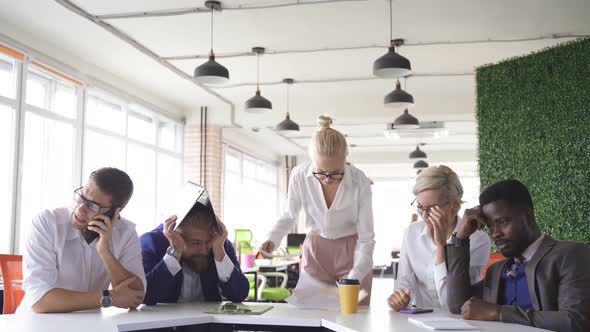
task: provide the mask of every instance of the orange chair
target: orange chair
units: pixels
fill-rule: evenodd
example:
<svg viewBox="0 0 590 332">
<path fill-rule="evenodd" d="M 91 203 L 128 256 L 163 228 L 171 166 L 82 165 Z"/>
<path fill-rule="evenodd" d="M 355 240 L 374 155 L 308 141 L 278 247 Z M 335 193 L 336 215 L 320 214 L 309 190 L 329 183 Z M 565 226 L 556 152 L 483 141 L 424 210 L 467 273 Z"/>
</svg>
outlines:
<svg viewBox="0 0 590 332">
<path fill-rule="evenodd" d="M 22 287 L 22 281 L 23 277 L 22 272 L 22 256 L 18 255 L 0 255 L 0 270 L 2 277 L 4 287 L 3 310 L 3 314 L 11 314 L 15 312 L 25 293 Z"/>
<path fill-rule="evenodd" d="M 490 256 L 488 262 L 482 271 L 482 276 L 481 274 L 482 279 L 485 279 L 486 274 L 488 267 L 498 261 L 505 259 L 505 257 L 500 253 L 490 253 Z"/>
</svg>

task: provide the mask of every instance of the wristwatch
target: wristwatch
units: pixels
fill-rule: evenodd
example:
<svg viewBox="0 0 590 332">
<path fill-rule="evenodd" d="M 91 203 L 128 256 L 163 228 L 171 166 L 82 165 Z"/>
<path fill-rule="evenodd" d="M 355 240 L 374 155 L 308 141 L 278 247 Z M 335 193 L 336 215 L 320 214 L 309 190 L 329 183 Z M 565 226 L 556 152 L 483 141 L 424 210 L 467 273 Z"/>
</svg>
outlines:
<svg viewBox="0 0 590 332">
<path fill-rule="evenodd" d="M 458 246 L 466 246 L 468 243 L 469 245 L 469 238 L 467 239 L 459 239 L 457 236 L 457 232 L 453 232 L 447 244 L 449 245 Z"/>
<path fill-rule="evenodd" d="M 112 298 L 110 295 L 109 290 L 103 290 L 103 295 L 100 300 L 100 304 L 102 308 L 107 308 L 111 306 L 112 306 Z"/>
<path fill-rule="evenodd" d="M 173 246 L 172 245 L 168 247 L 166 251 L 167 254 L 174 257 L 175 258 L 180 262 L 181 257 L 181 253 Z"/>
</svg>

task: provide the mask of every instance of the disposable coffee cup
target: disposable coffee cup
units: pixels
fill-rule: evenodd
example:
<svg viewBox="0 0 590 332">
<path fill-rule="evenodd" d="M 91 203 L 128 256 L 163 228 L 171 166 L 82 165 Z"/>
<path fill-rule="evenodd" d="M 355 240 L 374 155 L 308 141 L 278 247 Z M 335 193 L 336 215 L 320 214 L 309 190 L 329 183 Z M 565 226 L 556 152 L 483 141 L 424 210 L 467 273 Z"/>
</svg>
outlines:
<svg viewBox="0 0 590 332">
<path fill-rule="evenodd" d="M 341 312 L 346 314 L 351 313 L 356 313 L 358 309 L 358 299 L 360 287 L 360 283 L 358 279 L 340 279 L 338 283 L 340 305 L 341 307 Z"/>
</svg>

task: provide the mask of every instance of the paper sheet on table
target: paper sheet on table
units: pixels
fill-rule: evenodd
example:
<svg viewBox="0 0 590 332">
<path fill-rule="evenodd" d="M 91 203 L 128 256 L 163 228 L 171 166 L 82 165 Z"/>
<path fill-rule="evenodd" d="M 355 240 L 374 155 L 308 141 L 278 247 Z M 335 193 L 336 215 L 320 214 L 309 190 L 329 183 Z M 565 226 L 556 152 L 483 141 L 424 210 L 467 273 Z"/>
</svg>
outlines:
<svg viewBox="0 0 590 332">
<path fill-rule="evenodd" d="M 479 330 L 479 328 L 472 325 L 462 320 L 448 317 L 411 317 L 407 320 L 421 327 L 433 330 Z"/>
<path fill-rule="evenodd" d="M 338 287 L 334 284 L 332 285 L 321 282 L 312 277 L 302 269 L 299 278 L 296 288 L 292 291 L 292 295 L 286 299 L 287 302 L 301 309 L 315 309 L 334 310 L 336 311 L 340 309 Z"/>
</svg>

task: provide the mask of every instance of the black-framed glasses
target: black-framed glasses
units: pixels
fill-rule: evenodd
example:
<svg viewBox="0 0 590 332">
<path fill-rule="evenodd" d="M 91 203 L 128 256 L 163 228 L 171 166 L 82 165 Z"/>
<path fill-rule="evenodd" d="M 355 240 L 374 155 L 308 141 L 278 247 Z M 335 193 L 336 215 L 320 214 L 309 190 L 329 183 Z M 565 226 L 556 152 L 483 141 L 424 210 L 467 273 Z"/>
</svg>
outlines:
<svg viewBox="0 0 590 332">
<path fill-rule="evenodd" d="M 105 208 L 113 208 L 111 207 L 104 207 L 99 204 L 98 203 L 88 199 L 82 194 L 82 191 L 83 187 L 80 187 L 74 191 L 74 201 L 80 204 L 85 204 L 92 212 L 97 213 L 102 209 Z"/>
<path fill-rule="evenodd" d="M 342 180 L 345 173 L 343 172 L 333 173 L 313 172 L 312 173 L 316 179 L 323 181 L 327 180 L 329 178 L 333 180 L 339 181 Z"/>
<path fill-rule="evenodd" d="M 417 201 L 417 198 L 416 198 L 409 204 L 413 207 L 417 209 L 415 210 L 421 215 L 425 212 L 429 213 L 430 214 L 432 210 L 435 206 L 437 206 L 441 208 L 449 204 L 448 203 L 448 202 L 441 205 L 433 205 L 428 207 L 424 207 L 420 205 Z"/>
</svg>

